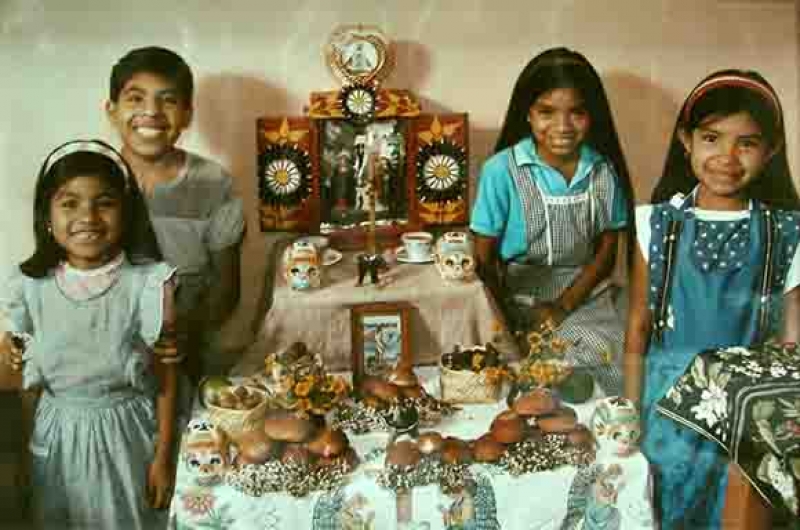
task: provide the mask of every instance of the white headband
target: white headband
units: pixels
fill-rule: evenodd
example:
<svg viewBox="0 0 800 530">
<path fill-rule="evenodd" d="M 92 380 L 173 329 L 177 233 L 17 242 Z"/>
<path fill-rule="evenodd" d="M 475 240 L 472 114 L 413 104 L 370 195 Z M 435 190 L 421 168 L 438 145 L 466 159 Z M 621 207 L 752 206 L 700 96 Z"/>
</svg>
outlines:
<svg viewBox="0 0 800 530">
<path fill-rule="evenodd" d="M 72 154 L 79 152 L 93 152 L 104 156 L 110 159 L 116 164 L 123 174 L 126 188 L 129 186 L 131 176 L 127 164 L 119 153 L 109 145 L 99 140 L 76 140 L 64 144 L 53 151 L 46 160 L 43 172 L 45 174 L 60 160 L 66 156 Z"/>
</svg>

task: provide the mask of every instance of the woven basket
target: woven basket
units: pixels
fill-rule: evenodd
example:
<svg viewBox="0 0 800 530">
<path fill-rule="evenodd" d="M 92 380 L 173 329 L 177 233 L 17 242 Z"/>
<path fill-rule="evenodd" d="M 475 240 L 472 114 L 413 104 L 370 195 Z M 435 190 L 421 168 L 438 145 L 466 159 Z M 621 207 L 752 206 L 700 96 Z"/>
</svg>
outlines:
<svg viewBox="0 0 800 530">
<path fill-rule="evenodd" d="M 209 403 L 206 406 L 209 418 L 219 427 L 223 429 L 229 435 L 234 436 L 242 432 L 263 429 L 266 413 L 270 400 L 266 392 L 258 388 L 248 386 L 248 390 L 252 393 L 259 393 L 262 397 L 260 404 L 253 408 L 244 410 L 230 409 L 217 406 Z"/>
<path fill-rule="evenodd" d="M 501 380 L 492 383 L 487 382 L 484 372 L 475 372 L 471 370 L 452 370 L 439 363 L 440 377 L 440 388 L 441 400 L 448 403 L 494 403 L 499 399 L 502 386 Z"/>
</svg>

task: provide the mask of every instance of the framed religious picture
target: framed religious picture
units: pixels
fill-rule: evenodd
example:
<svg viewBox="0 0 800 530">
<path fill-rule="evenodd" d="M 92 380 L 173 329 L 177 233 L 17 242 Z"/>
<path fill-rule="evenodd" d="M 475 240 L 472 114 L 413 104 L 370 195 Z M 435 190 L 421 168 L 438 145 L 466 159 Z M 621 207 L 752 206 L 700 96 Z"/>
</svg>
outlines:
<svg viewBox="0 0 800 530">
<path fill-rule="evenodd" d="M 410 348 L 411 338 L 409 325 L 411 305 L 404 302 L 382 302 L 355 306 L 351 308 L 352 369 L 354 386 L 357 387 L 366 376 L 384 377 L 400 363 L 413 365 L 413 356 Z"/>
<path fill-rule="evenodd" d="M 408 124 L 406 120 L 384 119 L 360 126 L 348 120 L 325 120 L 320 122 L 321 136 L 320 185 L 320 231 L 327 234 L 348 231 L 366 226 L 369 218 L 370 206 L 370 193 L 374 192 L 374 208 L 377 227 L 405 226 L 409 220 L 409 208 L 412 190 L 409 188 L 406 171 L 407 134 Z M 365 153 L 365 144 L 368 140 L 376 143 L 374 163 L 370 171 L 369 160 Z"/>
</svg>

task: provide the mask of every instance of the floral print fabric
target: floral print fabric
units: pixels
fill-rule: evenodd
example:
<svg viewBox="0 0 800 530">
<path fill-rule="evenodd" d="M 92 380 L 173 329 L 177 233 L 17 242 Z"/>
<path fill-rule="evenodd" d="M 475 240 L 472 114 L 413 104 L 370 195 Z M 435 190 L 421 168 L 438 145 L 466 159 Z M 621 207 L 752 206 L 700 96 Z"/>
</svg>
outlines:
<svg viewBox="0 0 800 530">
<path fill-rule="evenodd" d="M 740 467 L 760 494 L 774 506 L 797 516 L 799 507 L 797 483 L 800 478 L 800 347 L 794 344 L 784 345 L 768 343 L 747 348 L 733 347 L 707 350 L 700 354 L 657 405 L 659 411 L 720 445 Z"/>
</svg>

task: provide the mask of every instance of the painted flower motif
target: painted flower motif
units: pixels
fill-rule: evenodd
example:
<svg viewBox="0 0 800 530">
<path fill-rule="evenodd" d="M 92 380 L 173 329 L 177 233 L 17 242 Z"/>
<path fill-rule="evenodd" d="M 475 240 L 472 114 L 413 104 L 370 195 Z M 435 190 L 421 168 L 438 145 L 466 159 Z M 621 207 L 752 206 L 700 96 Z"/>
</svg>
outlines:
<svg viewBox="0 0 800 530">
<path fill-rule="evenodd" d="M 204 516 L 213 510 L 215 503 L 215 497 L 209 488 L 189 488 L 181 494 L 181 502 L 184 510 L 193 516 L 197 517 Z"/>
<path fill-rule="evenodd" d="M 266 184 L 275 194 L 282 195 L 287 195 L 297 190 L 301 183 L 301 172 L 297 165 L 292 160 L 286 159 L 278 159 L 269 163 L 265 169 L 264 174 Z"/>
<path fill-rule="evenodd" d="M 443 154 L 438 154 L 430 157 L 425 163 L 423 167 L 423 174 L 426 185 L 435 190 L 442 190 L 447 189 L 456 183 L 460 178 L 460 166 L 458 162 L 454 157 Z"/>
</svg>

